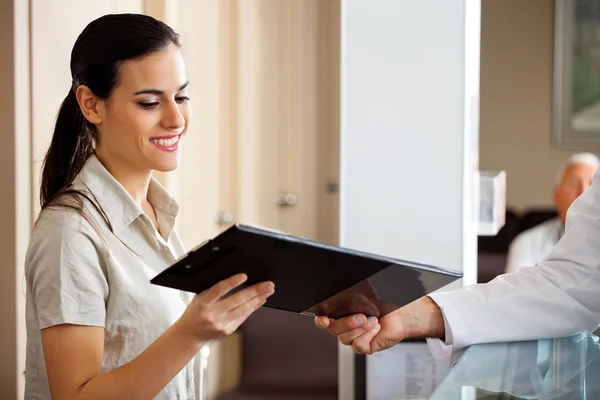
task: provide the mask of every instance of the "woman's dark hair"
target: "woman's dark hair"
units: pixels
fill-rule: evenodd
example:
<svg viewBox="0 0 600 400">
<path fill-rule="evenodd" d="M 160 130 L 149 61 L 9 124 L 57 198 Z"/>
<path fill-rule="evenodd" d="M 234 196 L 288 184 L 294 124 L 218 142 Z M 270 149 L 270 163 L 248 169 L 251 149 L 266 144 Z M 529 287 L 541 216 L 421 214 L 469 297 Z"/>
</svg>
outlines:
<svg viewBox="0 0 600 400">
<path fill-rule="evenodd" d="M 73 181 L 94 151 L 98 136 L 95 126 L 85 119 L 78 104 L 75 92 L 80 85 L 86 85 L 98 99 L 108 99 L 119 80 L 119 69 L 123 62 L 138 59 L 163 49 L 171 44 L 180 47 L 179 36 L 167 25 L 149 16 L 134 14 L 114 14 L 100 17 L 89 24 L 78 37 L 72 50 L 70 64 L 72 83 L 71 87 L 59 110 L 51 143 L 44 160 L 41 184 L 40 200 L 42 209 L 52 205 L 69 207 L 81 212 L 83 205 L 81 196 L 95 204 L 88 195 L 70 188 Z M 75 202 L 65 201 L 68 196 Z"/>
</svg>

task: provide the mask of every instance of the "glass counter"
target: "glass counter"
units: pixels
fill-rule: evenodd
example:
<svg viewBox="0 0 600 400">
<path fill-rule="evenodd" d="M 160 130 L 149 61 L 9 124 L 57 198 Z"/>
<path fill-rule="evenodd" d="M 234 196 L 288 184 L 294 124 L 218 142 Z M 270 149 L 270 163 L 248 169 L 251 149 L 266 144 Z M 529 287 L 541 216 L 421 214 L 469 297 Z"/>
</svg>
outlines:
<svg viewBox="0 0 600 400">
<path fill-rule="evenodd" d="M 454 399 L 469 400 L 503 400 L 516 399 L 561 400 L 591 400 L 600 399 L 600 346 L 596 335 L 579 334 L 572 337 L 523 342 L 484 344 L 469 347 L 450 370 L 448 374 L 429 398 L 433 400 L 450 400 Z"/>
</svg>

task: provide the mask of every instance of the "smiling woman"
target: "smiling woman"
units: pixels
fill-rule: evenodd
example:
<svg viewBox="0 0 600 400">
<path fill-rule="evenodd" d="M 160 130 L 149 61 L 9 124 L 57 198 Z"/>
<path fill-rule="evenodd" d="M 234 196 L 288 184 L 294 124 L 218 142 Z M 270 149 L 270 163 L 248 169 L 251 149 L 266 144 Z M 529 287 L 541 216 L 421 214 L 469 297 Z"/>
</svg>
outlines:
<svg viewBox="0 0 600 400">
<path fill-rule="evenodd" d="M 181 139 L 186 132 L 183 131 L 179 132 L 174 132 L 171 134 L 168 133 L 160 136 L 154 136 L 149 139 L 156 147 L 163 151 L 170 152 L 175 152 L 179 150 Z M 177 103 L 182 104 L 190 100 L 184 92 L 189 84 L 189 82 L 185 82 L 178 90 L 178 93 L 175 99 Z M 161 90 L 151 89 L 147 90 L 143 90 L 135 93 L 135 96 L 144 95 L 165 96 L 165 92 Z M 145 109 L 150 110 L 154 109 L 160 105 L 159 101 L 150 100 L 152 101 L 143 100 L 138 103 Z M 189 119 L 191 112 L 191 108 L 187 108 L 186 113 L 185 128 L 187 129 Z M 166 169 L 154 168 L 163 171 L 173 169 L 166 167 Z"/>
<path fill-rule="evenodd" d="M 27 350 L 25 399 L 193 399 L 195 394 L 194 357 L 209 340 L 231 333 L 274 292 L 271 282 L 254 285 L 224 296 L 247 280 L 245 276 L 234 276 L 189 299 L 187 294 L 149 284 L 151 278 L 186 253 L 174 227 L 178 204 L 152 176 L 152 171 L 172 171 L 179 166 L 182 139 L 186 133 L 192 114 L 187 91 L 188 84 L 177 34 L 167 25 L 148 16 L 132 14 L 105 15 L 90 23 L 76 40 L 71 56 L 72 85 L 59 111 L 53 136 L 43 167 L 41 194 L 42 210 L 32 233 L 25 264 L 27 287 Z"/>
<path fill-rule="evenodd" d="M 78 87 L 76 93 L 82 112 L 86 119 L 96 126 L 99 134 L 99 139 L 96 149 L 96 155 L 102 163 L 109 168 L 118 164 L 121 172 L 128 172 L 132 169 L 149 171 L 154 170 L 165 172 L 174 170 L 178 165 L 180 157 L 180 138 L 185 135 L 191 116 L 191 107 L 186 93 L 188 85 L 183 61 L 177 42 L 172 42 L 162 49 L 133 62 L 125 62 L 119 69 L 119 80 L 108 101 L 97 101 L 92 91 L 84 85 Z M 133 195 L 136 200 L 143 200 L 146 190 L 141 190 Z"/>
</svg>

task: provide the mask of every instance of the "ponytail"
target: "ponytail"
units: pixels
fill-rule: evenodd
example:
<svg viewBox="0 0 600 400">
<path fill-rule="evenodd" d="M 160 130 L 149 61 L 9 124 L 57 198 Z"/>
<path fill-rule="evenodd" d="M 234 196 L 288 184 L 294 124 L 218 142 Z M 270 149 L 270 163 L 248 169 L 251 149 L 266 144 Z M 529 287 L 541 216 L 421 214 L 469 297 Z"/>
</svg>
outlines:
<svg viewBox="0 0 600 400">
<path fill-rule="evenodd" d="M 51 143 L 44 160 L 40 196 L 40 201 L 42 209 L 49 205 L 52 201 L 69 188 L 75 178 L 94 151 L 94 145 L 96 138 L 95 128 L 82 115 L 75 93 L 74 89 L 71 89 L 61 105 L 59 110 Z"/>
<path fill-rule="evenodd" d="M 70 188 L 72 183 L 94 151 L 97 135 L 95 127 L 84 118 L 76 98 L 75 92 L 72 88 L 65 98 L 59 110 L 51 143 L 44 160 L 40 196 L 42 210 L 51 207 L 60 207 L 74 210 L 87 220 L 96 232 L 101 235 L 99 228 L 94 216 L 86 206 L 86 203 L 98 212 L 106 225 L 112 232 L 112 226 L 105 213 L 92 193 Z"/>
</svg>

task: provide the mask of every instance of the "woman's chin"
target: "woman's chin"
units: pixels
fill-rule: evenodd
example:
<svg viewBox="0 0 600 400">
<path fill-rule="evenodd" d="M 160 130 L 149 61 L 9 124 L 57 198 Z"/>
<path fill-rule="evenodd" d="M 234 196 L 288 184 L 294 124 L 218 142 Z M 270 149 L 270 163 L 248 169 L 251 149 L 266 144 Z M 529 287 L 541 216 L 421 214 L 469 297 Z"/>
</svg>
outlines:
<svg viewBox="0 0 600 400">
<path fill-rule="evenodd" d="M 161 172 L 171 172 L 175 170 L 179 167 L 180 160 L 179 156 L 173 155 L 169 157 L 160 157 L 160 159 L 154 159 L 151 164 L 153 170 Z"/>
</svg>

